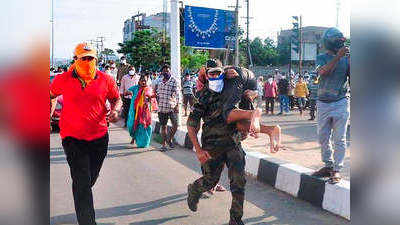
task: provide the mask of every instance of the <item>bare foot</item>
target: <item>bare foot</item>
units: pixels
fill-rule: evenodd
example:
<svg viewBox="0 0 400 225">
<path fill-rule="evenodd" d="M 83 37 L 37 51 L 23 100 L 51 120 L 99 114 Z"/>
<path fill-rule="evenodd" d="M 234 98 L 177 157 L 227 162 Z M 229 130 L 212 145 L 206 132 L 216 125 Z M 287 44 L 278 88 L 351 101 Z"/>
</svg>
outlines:
<svg viewBox="0 0 400 225">
<path fill-rule="evenodd" d="M 275 153 L 279 151 L 282 147 L 283 148 L 285 147 L 281 145 L 281 127 L 278 125 L 277 124 L 274 128 L 270 137 L 270 151 L 271 153 Z"/>
<path fill-rule="evenodd" d="M 254 109 L 251 118 L 251 122 L 249 132 L 250 136 L 252 136 L 256 138 L 258 138 L 258 134 L 256 134 L 260 132 L 260 119 L 262 112 L 260 109 Z"/>
</svg>

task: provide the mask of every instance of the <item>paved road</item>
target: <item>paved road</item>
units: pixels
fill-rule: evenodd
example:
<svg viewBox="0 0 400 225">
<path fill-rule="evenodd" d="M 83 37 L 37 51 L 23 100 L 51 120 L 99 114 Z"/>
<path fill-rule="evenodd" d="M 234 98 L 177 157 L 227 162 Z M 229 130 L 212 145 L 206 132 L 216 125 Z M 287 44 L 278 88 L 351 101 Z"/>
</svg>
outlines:
<svg viewBox="0 0 400 225">
<path fill-rule="evenodd" d="M 126 224 L 133 225 L 171 224 L 178 225 L 217 225 L 227 224 L 229 218 L 228 213 L 231 198 L 229 192 L 222 192 L 200 201 L 198 212 L 194 213 L 187 208 L 186 201 L 186 192 L 187 184 L 200 176 L 199 164 L 193 152 L 180 148 L 164 153 L 157 151 L 158 146 L 156 143 L 149 148 L 140 150 L 130 146 L 128 132 L 121 128 L 111 127 L 109 151 L 97 183 L 94 187 L 94 197 L 97 222 L 102 225 Z M 267 224 L 320 225 L 349 224 L 349 222 L 341 218 L 308 203 L 294 198 L 249 178 L 246 191 L 245 213 L 244 220 L 245 224 Z M 58 134 L 51 134 L 51 211 L 51 224 L 75 224 L 76 220 L 72 197 L 70 175 Z M 225 187 L 230 188 L 225 170 L 221 182 Z"/>
</svg>

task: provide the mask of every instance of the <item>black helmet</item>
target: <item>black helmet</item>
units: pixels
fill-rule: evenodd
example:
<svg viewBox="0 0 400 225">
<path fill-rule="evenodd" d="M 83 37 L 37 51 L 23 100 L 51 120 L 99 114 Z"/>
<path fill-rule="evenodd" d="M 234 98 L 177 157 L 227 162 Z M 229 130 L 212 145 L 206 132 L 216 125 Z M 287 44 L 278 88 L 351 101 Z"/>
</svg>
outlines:
<svg viewBox="0 0 400 225">
<path fill-rule="evenodd" d="M 323 35 L 322 40 L 324 47 L 328 50 L 330 50 L 336 53 L 337 53 L 338 50 L 344 46 L 345 39 L 342 33 L 336 28 L 332 27 L 325 31 Z"/>
</svg>

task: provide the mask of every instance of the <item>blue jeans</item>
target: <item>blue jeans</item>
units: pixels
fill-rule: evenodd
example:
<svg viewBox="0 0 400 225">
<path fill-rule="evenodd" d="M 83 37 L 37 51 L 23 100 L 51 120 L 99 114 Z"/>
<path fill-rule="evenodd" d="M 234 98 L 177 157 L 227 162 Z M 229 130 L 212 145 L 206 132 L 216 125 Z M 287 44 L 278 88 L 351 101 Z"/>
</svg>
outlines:
<svg viewBox="0 0 400 225">
<path fill-rule="evenodd" d="M 346 97 L 336 102 L 328 103 L 317 101 L 318 127 L 319 142 L 321 146 L 321 151 L 322 161 L 325 163 L 326 167 L 332 167 L 335 171 L 339 171 L 343 166 L 345 156 L 346 144 L 346 138 L 347 128 L 349 120 L 350 114 L 349 101 Z M 331 138 L 333 142 L 333 148 L 332 150 Z"/>
<path fill-rule="evenodd" d="M 301 112 L 305 109 L 306 103 L 306 98 L 300 97 L 298 97 L 298 103 L 300 112 Z"/>
<path fill-rule="evenodd" d="M 279 95 L 280 107 L 280 113 L 283 113 L 284 110 L 287 114 L 289 111 L 289 99 L 287 95 Z"/>
</svg>

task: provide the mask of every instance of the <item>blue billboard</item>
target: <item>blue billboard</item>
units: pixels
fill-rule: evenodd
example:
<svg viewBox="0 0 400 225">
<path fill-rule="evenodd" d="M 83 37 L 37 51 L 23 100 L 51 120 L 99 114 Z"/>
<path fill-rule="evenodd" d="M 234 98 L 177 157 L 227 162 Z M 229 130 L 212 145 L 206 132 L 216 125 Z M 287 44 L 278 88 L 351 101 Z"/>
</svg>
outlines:
<svg viewBox="0 0 400 225">
<path fill-rule="evenodd" d="M 184 34 L 186 46 L 190 46 L 195 48 L 212 49 L 230 49 L 234 48 L 235 34 L 235 15 L 234 11 L 216 9 L 190 6 L 186 6 L 185 9 Z"/>
</svg>

